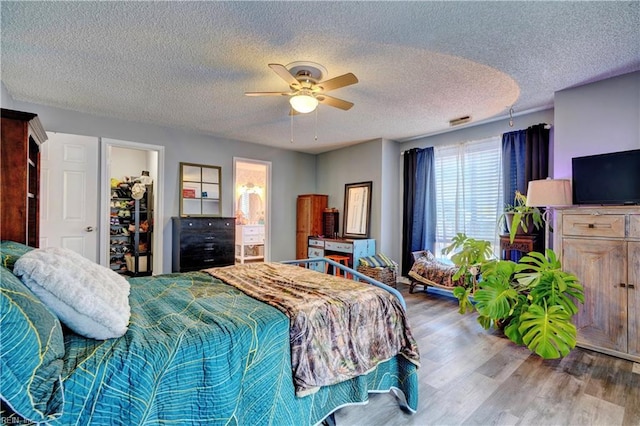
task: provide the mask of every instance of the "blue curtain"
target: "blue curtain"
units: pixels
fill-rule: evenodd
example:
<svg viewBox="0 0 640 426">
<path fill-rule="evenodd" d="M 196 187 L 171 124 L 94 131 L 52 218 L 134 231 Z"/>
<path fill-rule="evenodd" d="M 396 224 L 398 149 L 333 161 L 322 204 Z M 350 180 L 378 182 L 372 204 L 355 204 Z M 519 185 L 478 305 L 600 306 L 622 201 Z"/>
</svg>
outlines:
<svg viewBox="0 0 640 426">
<path fill-rule="evenodd" d="M 548 177 L 550 134 L 547 124 L 542 123 L 525 129 L 502 134 L 503 195 L 506 204 L 512 202 L 516 189 L 526 195 L 528 182 L 532 180 L 544 179 Z"/>
<path fill-rule="evenodd" d="M 525 174 L 526 169 L 525 165 L 526 145 L 526 130 L 525 129 L 502 134 L 502 152 L 503 192 L 504 202 L 510 204 L 513 202 L 515 191 L 519 191 L 525 195 L 528 183 Z"/>
<path fill-rule="evenodd" d="M 433 252 L 435 245 L 436 217 L 435 187 L 434 149 L 430 147 L 423 149 L 412 149 L 404 153 L 404 176 L 403 187 L 404 191 L 403 212 L 402 274 L 406 276 L 413 263 L 412 252 L 427 249 Z"/>
</svg>

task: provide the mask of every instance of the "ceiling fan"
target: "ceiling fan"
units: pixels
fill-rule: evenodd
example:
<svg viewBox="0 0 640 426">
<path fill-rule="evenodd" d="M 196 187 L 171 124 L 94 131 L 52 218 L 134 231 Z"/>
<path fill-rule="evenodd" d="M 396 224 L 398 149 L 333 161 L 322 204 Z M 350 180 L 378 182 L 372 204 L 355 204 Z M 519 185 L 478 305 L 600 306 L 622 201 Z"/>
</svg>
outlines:
<svg viewBox="0 0 640 426">
<path fill-rule="evenodd" d="M 325 94 L 326 92 L 357 83 L 359 81 L 354 74 L 348 73 L 322 82 L 322 78 L 327 75 L 327 71 L 322 65 L 311 62 L 292 62 L 286 66 L 279 64 L 268 64 L 270 68 L 288 84 L 291 90 L 286 92 L 244 92 L 248 96 L 289 96 L 293 114 L 298 113 L 308 113 L 314 111 L 319 103 L 345 110 L 349 110 L 354 104 Z"/>
</svg>

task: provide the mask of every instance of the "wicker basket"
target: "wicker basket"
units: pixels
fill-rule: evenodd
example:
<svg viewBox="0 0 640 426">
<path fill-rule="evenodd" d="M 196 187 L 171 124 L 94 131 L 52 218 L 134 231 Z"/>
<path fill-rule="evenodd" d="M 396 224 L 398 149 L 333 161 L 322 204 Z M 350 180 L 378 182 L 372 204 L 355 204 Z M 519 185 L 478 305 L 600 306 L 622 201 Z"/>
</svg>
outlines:
<svg viewBox="0 0 640 426">
<path fill-rule="evenodd" d="M 357 271 L 367 276 L 383 283 L 387 285 L 395 288 L 397 284 L 397 280 L 396 269 L 388 267 L 373 267 L 359 265 Z"/>
</svg>

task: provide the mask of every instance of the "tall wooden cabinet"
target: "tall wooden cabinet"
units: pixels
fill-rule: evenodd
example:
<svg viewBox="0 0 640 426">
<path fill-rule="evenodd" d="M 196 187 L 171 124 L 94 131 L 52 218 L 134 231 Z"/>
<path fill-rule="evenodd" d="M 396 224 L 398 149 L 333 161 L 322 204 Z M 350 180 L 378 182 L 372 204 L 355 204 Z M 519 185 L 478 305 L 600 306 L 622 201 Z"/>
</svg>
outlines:
<svg viewBox="0 0 640 426">
<path fill-rule="evenodd" d="M 40 145 L 47 140 L 47 136 L 36 114 L 5 109 L 1 109 L 0 180 L 0 214 L 1 218 L 0 229 L 0 239 L 15 241 L 37 248 L 39 244 L 39 196 L 40 174 Z"/>
<path fill-rule="evenodd" d="M 558 210 L 555 246 L 560 254 L 564 270 L 574 273 L 580 280 L 584 288 L 585 303 L 579 306 L 579 313 L 573 318 L 578 331 L 578 345 L 584 347 L 635 361 L 640 363 L 640 207 L 602 207 L 600 208 L 575 208 Z"/>
<path fill-rule="evenodd" d="M 296 259 L 305 259 L 308 255 L 308 237 L 313 236 L 322 235 L 324 231 L 323 220 L 323 214 L 324 210 L 328 205 L 328 195 L 313 194 L 298 195 L 297 202 L 296 233 Z"/>
</svg>

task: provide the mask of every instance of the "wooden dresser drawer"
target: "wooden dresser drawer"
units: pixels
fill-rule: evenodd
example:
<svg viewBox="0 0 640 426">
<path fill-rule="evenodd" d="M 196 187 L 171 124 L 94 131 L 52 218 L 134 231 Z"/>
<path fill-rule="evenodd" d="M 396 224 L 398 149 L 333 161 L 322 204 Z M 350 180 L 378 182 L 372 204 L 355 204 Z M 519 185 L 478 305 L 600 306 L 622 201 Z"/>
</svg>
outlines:
<svg viewBox="0 0 640 426">
<path fill-rule="evenodd" d="M 629 218 L 629 235 L 627 235 L 631 238 L 640 238 L 640 214 L 636 215 L 630 215 Z"/>
<path fill-rule="evenodd" d="M 309 238 L 308 243 L 309 246 L 320 247 L 324 248 L 325 244 L 326 243 L 322 240 Z"/>
<path fill-rule="evenodd" d="M 567 214 L 563 216 L 563 235 L 598 237 L 612 237 L 625 238 L 625 215 L 589 215 Z"/>
<path fill-rule="evenodd" d="M 322 248 L 314 247 L 310 246 L 308 249 L 308 258 L 315 258 L 324 257 L 324 251 Z"/>
<path fill-rule="evenodd" d="M 331 241 L 326 241 L 325 244 L 325 248 L 328 252 L 329 251 L 348 253 L 353 253 L 353 244 L 351 243 L 346 243 Z"/>
</svg>

